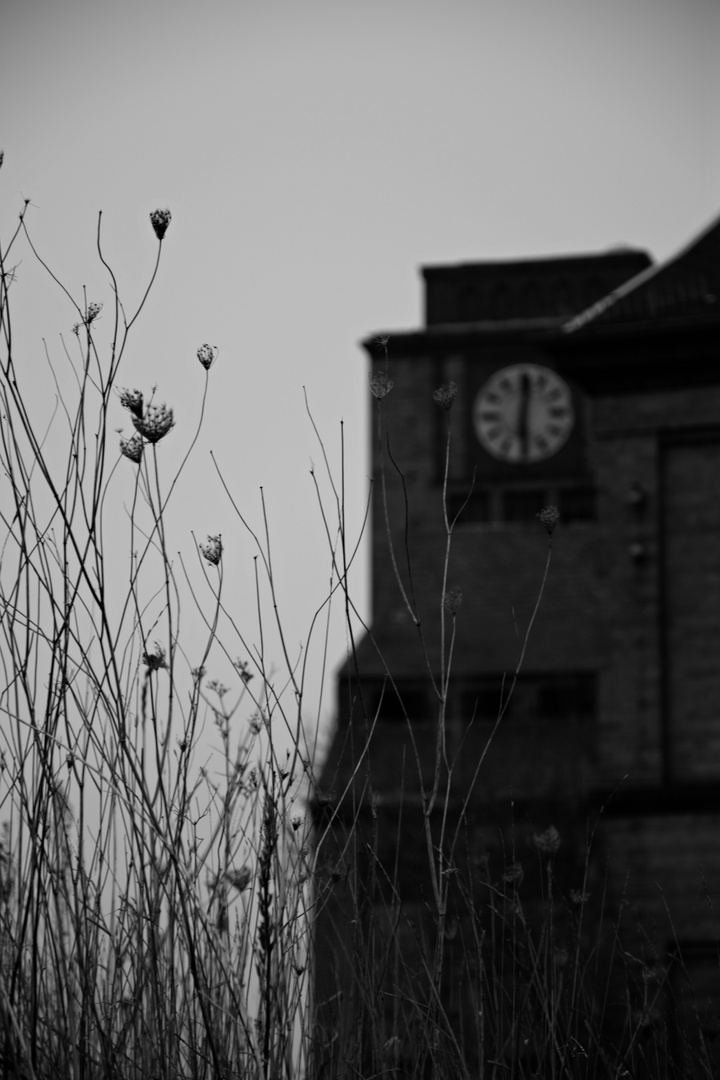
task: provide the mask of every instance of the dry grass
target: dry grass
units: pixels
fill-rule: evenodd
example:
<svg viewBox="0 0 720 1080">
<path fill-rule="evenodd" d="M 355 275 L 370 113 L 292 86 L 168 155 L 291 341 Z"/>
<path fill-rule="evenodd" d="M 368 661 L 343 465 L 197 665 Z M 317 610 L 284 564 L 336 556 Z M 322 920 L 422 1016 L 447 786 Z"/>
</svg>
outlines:
<svg viewBox="0 0 720 1080">
<path fill-rule="evenodd" d="M 119 382 L 124 351 L 160 266 L 168 211 L 153 214 L 158 259 L 139 309 L 127 316 L 98 234 L 98 255 L 111 281 L 112 301 L 103 312 L 114 328 L 101 357 L 95 335 L 100 305 L 75 302 L 76 339 L 61 375 L 47 359 L 58 407 L 52 431 L 39 430 L 15 354 L 10 308 L 14 249 L 34 251 L 23 209 L 16 234 L 0 253 L 2 493 L 0 769 L 0 1068 L 5 1077 L 129 1080 L 135 1078 L 448 1077 L 713 1076 L 704 1040 L 671 1028 L 667 1006 L 667 970 L 636 963 L 621 943 L 621 911 L 606 911 L 587 838 L 579 865 L 563 861 L 570 844 L 550 830 L 515 838 L 512 849 L 476 850 L 469 824 L 483 753 L 469 785 L 459 786 L 445 740 L 455 627 L 463 598 L 446 584 L 454 527 L 442 498 L 446 535 L 439 657 L 428 656 L 413 599 L 397 574 L 404 604 L 415 623 L 438 706 L 434 760 L 427 783 L 408 715 L 408 768 L 418 771 L 413 796 L 383 808 L 367 761 L 380 716 L 362 709 L 364 738 L 351 779 L 338 775 L 335 793 L 317 791 L 316 734 L 304 728 L 302 681 L 284 646 L 267 535 L 256 537 L 237 506 L 238 522 L 254 537 L 286 666 L 286 695 L 277 694 L 261 648 L 235 661 L 232 687 L 209 680 L 205 670 L 213 649 L 230 650 L 216 638 L 221 619 L 236 627 L 223 592 L 224 556 L 221 536 L 210 536 L 178 579 L 166 511 L 187 458 L 172 462 L 173 408 Z M 331 562 L 331 593 L 343 598 L 350 644 L 348 667 L 363 702 L 353 631 L 359 620 L 346 584 L 357 544 L 345 534 L 343 497 L 320 441 L 331 497 L 318 502 Z M 106 543 L 112 499 L 120 483 L 129 494 L 130 580 L 118 580 Z M 189 661 L 180 633 L 181 596 L 196 606 L 205 639 Z M 385 371 L 373 379 L 382 452 L 380 503 L 387 513 L 384 407 L 392 385 Z M 134 432 L 114 446 L 111 415 L 117 389 Z M 448 419 L 446 464 L 450 461 L 453 388 L 435 394 Z M 212 767 L 200 756 L 201 734 L 210 729 L 220 748 Z M 208 393 L 215 350 L 202 345 L 197 354 Z M 420 838 L 409 877 L 400 835 Z M 544 516 L 549 570 L 555 521 L 549 509 Z M 608 1031 L 608 1006 L 621 1002 L 621 1019 Z M 508 681 L 508 701 L 522 666 L 525 646 Z M 306 805 L 314 806 L 314 835 Z"/>
</svg>

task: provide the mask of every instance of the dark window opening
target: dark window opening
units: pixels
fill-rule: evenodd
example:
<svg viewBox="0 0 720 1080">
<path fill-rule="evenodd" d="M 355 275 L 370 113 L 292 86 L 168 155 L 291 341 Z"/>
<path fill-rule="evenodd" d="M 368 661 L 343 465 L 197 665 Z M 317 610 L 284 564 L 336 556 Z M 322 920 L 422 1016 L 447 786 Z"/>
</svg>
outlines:
<svg viewBox="0 0 720 1080">
<path fill-rule="evenodd" d="M 556 505 L 560 513 L 560 522 L 565 525 L 596 521 L 596 493 L 592 485 L 571 486 L 496 487 L 454 492 L 448 493 L 448 512 L 451 522 L 456 519 L 459 526 L 494 523 L 531 524 L 544 506 Z"/>
<path fill-rule="evenodd" d="M 396 681 L 394 686 L 389 682 L 368 688 L 364 688 L 363 696 L 367 717 L 371 722 L 377 715 L 380 722 L 403 723 L 408 719 L 415 723 L 429 720 L 427 695 L 425 689 L 415 684 L 406 684 L 401 681 Z"/>
<path fill-rule="evenodd" d="M 512 672 L 504 677 L 489 677 L 465 686 L 460 693 L 460 707 L 464 721 L 491 722 L 496 720 L 502 709 L 504 719 L 568 720 L 574 717 L 593 717 L 596 707 L 596 681 L 593 673 L 557 673 L 538 675 L 520 675 L 514 683 Z"/>
<path fill-rule="evenodd" d="M 477 722 L 494 722 L 505 706 L 505 711 L 503 715 L 507 717 L 512 707 L 514 695 L 510 698 L 510 691 L 512 684 L 512 676 L 508 676 L 505 680 L 495 678 L 486 680 L 465 688 L 460 693 L 460 704 L 464 721 L 469 723 L 472 719 Z"/>
<path fill-rule="evenodd" d="M 530 522 L 546 503 L 543 490 L 534 489 L 508 489 L 503 493 L 502 504 L 502 517 L 505 522 Z"/>
<path fill-rule="evenodd" d="M 475 490 L 469 493 L 453 493 L 448 495 L 448 515 L 451 522 L 457 518 L 459 524 L 488 523 L 491 519 L 491 513 L 489 493 L 484 490 Z"/>
<path fill-rule="evenodd" d="M 544 677 L 538 680 L 536 695 L 536 710 L 539 716 L 552 719 L 564 719 L 576 716 L 589 716 L 595 713 L 595 680 L 593 674 L 570 674 L 564 675 Z"/>
<path fill-rule="evenodd" d="M 595 489 L 589 486 L 579 487 L 560 489 L 558 493 L 558 506 L 561 516 L 561 521 L 568 523 L 580 521 L 596 521 L 596 506 Z"/>
</svg>

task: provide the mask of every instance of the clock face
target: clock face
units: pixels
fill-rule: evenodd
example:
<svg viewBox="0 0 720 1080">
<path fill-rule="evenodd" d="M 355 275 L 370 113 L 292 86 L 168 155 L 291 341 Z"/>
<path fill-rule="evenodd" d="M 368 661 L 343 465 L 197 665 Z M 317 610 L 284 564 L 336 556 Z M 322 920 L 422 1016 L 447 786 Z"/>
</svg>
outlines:
<svg viewBox="0 0 720 1080">
<path fill-rule="evenodd" d="M 473 423 L 478 438 L 483 447 L 495 458 L 512 463 L 521 464 L 539 462 L 551 457 L 565 444 L 573 428 L 575 420 L 571 390 L 563 379 L 551 369 L 535 364 L 523 363 L 509 366 L 494 373 L 478 392 L 473 409 Z"/>
</svg>

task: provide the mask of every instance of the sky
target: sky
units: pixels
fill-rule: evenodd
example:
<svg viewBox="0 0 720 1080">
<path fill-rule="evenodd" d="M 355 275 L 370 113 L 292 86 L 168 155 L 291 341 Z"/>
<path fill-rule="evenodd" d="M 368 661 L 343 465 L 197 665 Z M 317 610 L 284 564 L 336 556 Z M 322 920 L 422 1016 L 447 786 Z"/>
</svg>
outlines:
<svg viewBox="0 0 720 1080">
<path fill-rule="evenodd" d="M 211 450 L 247 520 L 261 530 L 260 487 L 266 500 L 281 613 L 297 650 L 328 587 L 327 545 L 309 470 L 323 458 L 305 409 L 304 390 L 337 475 L 343 422 L 348 523 L 352 536 L 360 529 L 368 487 L 369 449 L 367 367 L 359 341 L 373 333 L 422 325 L 421 265 L 600 251 L 625 244 L 646 249 L 657 259 L 670 258 L 720 213 L 720 7 L 715 0 L 334 0 L 122 0 L 3 0 L 0 4 L 0 145 L 6 156 L 0 176 L 0 236 L 7 239 L 25 199 L 30 199 L 28 221 L 36 248 L 73 295 L 110 303 L 108 280 L 95 251 L 98 211 L 103 210 L 103 247 L 129 308 L 139 302 L 157 250 L 147 215 L 158 206 L 173 211 L 157 282 L 128 349 L 119 385 L 158 388 L 156 396 L 174 407 L 177 424 L 163 448 L 179 460 L 192 439 L 204 381 L 194 353 L 204 341 L 218 347 L 202 432 L 175 496 L 173 521 L 178 550 L 193 551 L 192 534 L 223 533 L 230 604 L 252 643 L 256 630 L 253 552 L 212 467 Z M 16 349 L 22 351 L 39 416 L 53 400 L 42 340 L 55 355 L 77 316 L 25 249 L 16 288 Z M 362 612 L 368 615 L 366 551 L 350 583 Z M 331 627 L 330 665 L 342 660 L 346 642 L 340 619 Z M 117 403 L 117 427 L 128 421 Z"/>
</svg>

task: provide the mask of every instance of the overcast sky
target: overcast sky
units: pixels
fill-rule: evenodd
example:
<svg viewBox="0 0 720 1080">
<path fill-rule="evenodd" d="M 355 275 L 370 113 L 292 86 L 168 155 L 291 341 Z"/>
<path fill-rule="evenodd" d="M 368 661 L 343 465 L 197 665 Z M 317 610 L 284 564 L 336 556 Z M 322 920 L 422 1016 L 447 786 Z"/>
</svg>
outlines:
<svg viewBox="0 0 720 1080">
<path fill-rule="evenodd" d="M 147 214 L 158 205 L 173 210 L 159 280 L 127 354 L 121 385 L 150 387 L 175 408 L 178 422 L 164 449 L 178 457 L 189 441 L 203 381 L 194 353 L 203 341 L 220 346 L 220 361 L 213 370 L 206 424 L 179 497 L 178 547 L 191 547 L 190 531 L 224 533 L 227 559 L 242 563 L 237 591 L 238 613 L 252 615 L 251 563 L 208 459 L 212 448 L 249 520 L 260 525 L 258 489 L 263 484 L 276 548 L 281 603 L 298 642 L 325 587 L 327 563 L 309 475 L 310 458 L 320 459 L 304 409 L 303 385 L 336 464 L 340 419 L 346 424 L 350 521 L 358 522 L 367 487 L 367 374 L 359 340 L 374 331 L 418 327 L 423 305 L 418 268 L 424 264 L 603 250 L 624 243 L 667 259 L 720 213 L 720 7 L 715 0 L 378 0 L 244 0 L 2 0 L 0 7 L 0 145 L 6 153 L 0 180 L 0 229 L 6 238 L 24 198 L 31 198 L 30 227 L 39 250 L 74 295 L 110 302 L 107 275 L 98 265 L 94 245 L 98 210 L 103 210 L 104 244 L 130 308 L 140 297 L 156 252 Z M 23 255 L 16 293 L 16 339 L 30 365 L 42 362 L 42 337 L 55 349 L 76 318 Z M 38 408 L 52 387 L 37 380 Z M 343 655 L 341 632 L 332 645 L 333 660 Z M 117 404 L 117 427 L 128 422 Z"/>
</svg>

